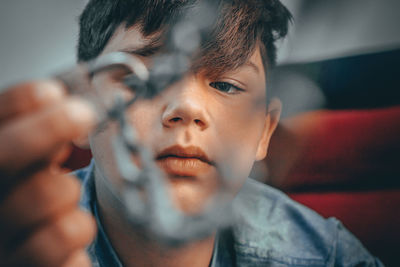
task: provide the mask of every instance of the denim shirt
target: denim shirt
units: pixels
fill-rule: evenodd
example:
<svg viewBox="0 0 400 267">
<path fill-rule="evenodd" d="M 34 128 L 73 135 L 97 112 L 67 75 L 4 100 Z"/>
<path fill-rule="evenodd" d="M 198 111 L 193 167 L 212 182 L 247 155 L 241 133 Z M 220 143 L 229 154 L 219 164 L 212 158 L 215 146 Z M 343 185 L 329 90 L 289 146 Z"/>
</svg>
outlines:
<svg viewBox="0 0 400 267">
<path fill-rule="evenodd" d="M 384 266 L 379 260 L 371 255 L 355 237 L 335 218 L 325 219 L 313 211 L 292 200 L 282 192 L 253 180 L 249 178 L 234 200 L 233 204 L 236 221 L 230 228 L 218 232 L 216 239 L 210 267 L 239 266 L 328 266 Z M 99 219 L 97 212 L 94 181 L 94 160 L 87 168 L 76 171 L 75 175 L 82 181 L 82 192 L 80 204 L 82 208 L 95 216 L 98 226 L 98 233 L 92 244 L 88 246 L 87 250 L 94 267 L 105 267 L 122 266 L 118 256 L 107 237 Z"/>
</svg>

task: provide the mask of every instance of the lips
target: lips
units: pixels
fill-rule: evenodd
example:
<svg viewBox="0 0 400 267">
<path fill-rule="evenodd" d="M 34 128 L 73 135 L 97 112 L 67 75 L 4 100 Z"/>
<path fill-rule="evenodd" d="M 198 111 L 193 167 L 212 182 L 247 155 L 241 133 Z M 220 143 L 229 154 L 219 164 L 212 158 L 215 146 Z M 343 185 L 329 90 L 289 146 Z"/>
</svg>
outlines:
<svg viewBox="0 0 400 267">
<path fill-rule="evenodd" d="M 200 174 L 209 170 L 214 164 L 209 158 L 203 150 L 198 147 L 194 146 L 184 147 L 176 145 L 163 150 L 157 155 L 156 160 L 159 165 L 167 174 L 175 176 L 180 176 L 191 177 L 196 176 Z"/>
</svg>

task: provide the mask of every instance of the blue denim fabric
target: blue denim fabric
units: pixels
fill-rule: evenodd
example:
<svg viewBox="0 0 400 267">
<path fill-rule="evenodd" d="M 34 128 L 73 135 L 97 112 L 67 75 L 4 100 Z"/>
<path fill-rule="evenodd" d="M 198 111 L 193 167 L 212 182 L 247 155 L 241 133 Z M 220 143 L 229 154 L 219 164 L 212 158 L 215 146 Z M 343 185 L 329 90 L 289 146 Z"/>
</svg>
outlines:
<svg viewBox="0 0 400 267">
<path fill-rule="evenodd" d="M 381 262 L 370 254 L 354 236 L 335 218 L 324 219 L 313 211 L 292 200 L 283 193 L 270 187 L 253 180 L 249 178 L 233 202 L 236 219 L 236 223 L 228 229 L 219 231 L 216 240 L 211 267 L 238 266 L 271 266 L 276 267 L 289 266 L 384 266 Z M 103 229 L 97 213 L 94 183 L 94 161 L 87 168 L 76 171 L 75 175 L 82 181 L 81 207 L 96 216 L 99 231 L 95 240 L 87 249 L 94 267 L 123 266 L 114 250 Z"/>
</svg>

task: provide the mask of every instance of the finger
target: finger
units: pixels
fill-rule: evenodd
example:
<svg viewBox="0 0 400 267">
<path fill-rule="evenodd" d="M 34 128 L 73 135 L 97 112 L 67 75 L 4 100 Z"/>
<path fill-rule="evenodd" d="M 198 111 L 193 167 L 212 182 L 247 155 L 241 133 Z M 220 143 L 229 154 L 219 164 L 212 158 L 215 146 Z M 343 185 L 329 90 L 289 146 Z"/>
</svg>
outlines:
<svg viewBox="0 0 400 267">
<path fill-rule="evenodd" d="M 31 82 L 17 85 L 7 89 L 0 94 L 0 123 L 2 123 L 6 120 L 26 112 L 31 111 L 55 102 L 61 100 L 65 94 L 65 90 L 62 85 L 62 84 L 56 81 L 39 81 L 37 82 Z"/>
<path fill-rule="evenodd" d="M 85 250 L 81 250 L 72 254 L 72 256 L 61 266 L 64 267 L 88 267 L 92 266 L 91 263 L 91 261 Z"/>
<path fill-rule="evenodd" d="M 58 170 L 59 169 L 61 164 L 65 162 L 67 160 L 71 153 L 73 148 L 72 147 L 70 144 L 64 144 L 52 157 L 50 160 L 53 167 Z"/>
<path fill-rule="evenodd" d="M 76 98 L 71 98 L 59 105 L 56 105 L 49 109 L 43 110 L 29 117 L 24 117 L 12 122 L 5 127 L 0 128 L 0 170 L 3 172 L 3 180 L 7 178 L 5 176 L 11 176 L 19 170 L 26 168 L 29 165 L 49 155 L 58 147 L 62 144 L 87 133 L 93 126 L 95 122 L 95 115 L 90 105 L 83 100 Z"/>
<path fill-rule="evenodd" d="M 76 210 L 43 227 L 29 238 L 28 238 L 26 242 L 11 255 L 8 266 L 60 266 L 77 250 L 82 249 L 91 242 L 95 235 L 96 231 L 95 223 L 93 218 L 84 212 Z"/>
<path fill-rule="evenodd" d="M 80 183 L 75 177 L 60 174 L 56 175 L 52 174 L 50 170 L 40 172 L 25 182 L 16 187 L 4 201 L 0 205 L 0 216 L 1 220 L 0 225 L 0 234 L 3 240 L 16 239 L 24 238 L 21 234 L 28 234 L 22 229 L 29 229 L 47 220 L 54 218 L 60 214 L 77 206 L 80 198 Z"/>
</svg>

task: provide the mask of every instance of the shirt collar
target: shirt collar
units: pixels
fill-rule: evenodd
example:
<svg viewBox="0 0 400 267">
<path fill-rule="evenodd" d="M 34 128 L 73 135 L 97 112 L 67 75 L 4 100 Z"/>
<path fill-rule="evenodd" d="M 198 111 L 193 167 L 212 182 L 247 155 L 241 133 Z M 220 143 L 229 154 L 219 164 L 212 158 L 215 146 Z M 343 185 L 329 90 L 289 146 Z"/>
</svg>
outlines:
<svg viewBox="0 0 400 267">
<path fill-rule="evenodd" d="M 92 261 L 93 266 L 105 267 L 112 266 L 122 266 L 120 261 L 105 232 L 100 219 L 97 207 L 96 194 L 94 179 L 95 162 L 93 158 L 90 164 L 84 171 L 83 175 L 79 172 L 76 173 L 77 176 L 82 178 L 82 191 L 80 203 L 81 208 L 86 211 L 91 213 L 95 218 L 98 230 L 97 236 L 87 249 L 89 255 Z"/>
</svg>

